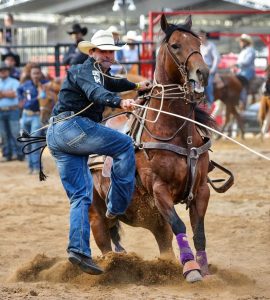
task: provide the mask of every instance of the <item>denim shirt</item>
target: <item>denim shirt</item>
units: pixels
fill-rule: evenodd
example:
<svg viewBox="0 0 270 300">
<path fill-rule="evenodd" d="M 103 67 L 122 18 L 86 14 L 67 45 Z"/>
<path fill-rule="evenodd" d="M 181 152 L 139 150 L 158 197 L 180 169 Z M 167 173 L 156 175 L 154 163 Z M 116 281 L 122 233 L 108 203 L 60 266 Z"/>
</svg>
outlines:
<svg viewBox="0 0 270 300">
<path fill-rule="evenodd" d="M 72 111 L 76 113 L 84 109 L 91 103 L 94 104 L 79 116 L 87 117 L 96 122 L 100 122 L 102 119 L 102 114 L 106 106 L 115 107 L 120 107 L 121 98 L 115 93 L 135 89 L 136 85 L 126 79 L 115 79 L 104 76 L 96 69 L 95 60 L 89 57 L 83 64 L 73 65 L 67 72 L 67 76 L 63 83 L 58 96 L 58 101 L 54 107 L 52 114 L 53 116 L 66 111 Z M 107 75 L 110 75 L 109 71 Z"/>
<path fill-rule="evenodd" d="M 237 61 L 237 66 L 238 66 L 240 70 L 238 73 L 238 75 L 240 75 L 246 78 L 248 81 L 254 78 L 255 76 L 255 65 L 254 63 L 256 55 L 255 52 L 254 48 L 250 46 L 243 48 L 239 54 Z"/>
<path fill-rule="evenodd" d="M 29 110 L 36 112 L 39 111 L 38 93 L 39 93 L 37 86 L 34 84 L 32 80 L 29 80 L 19 86 L 17 90 L 18 97 L 20 102 L 23 101 L 24 101 L 24 103 L 23 108 Z M 43 84 L 49 81 L 47 80 L 41 80 L 40 83 Z"/>
</svg>

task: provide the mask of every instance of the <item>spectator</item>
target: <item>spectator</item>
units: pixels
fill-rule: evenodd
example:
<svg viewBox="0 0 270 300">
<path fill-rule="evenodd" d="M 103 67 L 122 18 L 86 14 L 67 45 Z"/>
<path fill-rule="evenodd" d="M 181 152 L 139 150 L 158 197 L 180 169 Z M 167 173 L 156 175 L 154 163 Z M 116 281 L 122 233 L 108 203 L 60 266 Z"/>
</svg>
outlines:
<svg viewBox="0 0 270 300">
<path fill-rule="evenodd" d="M 87 31 L 88 31 L 86 27 L 82 27 L 77 23 L 72 26 L 72 29 L 67 32 L 71 37 L 74 41 L 74 44 L 70 46 L 66 54 L 64 55 L 63 62 L 66 66 L 67 65 L 81 64 L 89 57 L 83 53 L 81 53 L 77 47 L 79 42 L 84 41 L 83 36 L 87 35 Z"/>
<path fill-rule="evenodd" d="M 39 65 L 37 63 L 33 62 L 28 62 L 23 68 L 20 75 L 20 82 L 21 84 L 29 80 L 31 80 L 31 75 L 30 77 L 31 71 L 31 69 L 34 67 L 39 67 Z M 45 80 L 46 78 L 45 76 L 42 72 L 42 78 L 40 79 Z"/>
<path fill-rule="evenodd" d="M 29 133 L 31 133 L 35 131 L 41 127 L 40 114 L 39 104 L 38 100 L 39 92 L 39 87 L 49 81 L 42 79 L 43 75 L 40 66 L 36 65 L 33 65 L 30 72 L 30 78 L 32 79 L 26 81 L 20 85 L 17 91 L 20 105 L 23 108 L 21 122 L 21 128 Z M 27 155 L 29 171 L 29 174 L 35 174 L 39 173 L 39 157 L 40 153 L 39 150 Z M 39 133 L 31 135 L 36 137 Z M 33 148 L 37 148 L 36 144 Z M 28 151 L 32 149 L 31 147 Z"/>
<path fill-rule="evenodd" d="M 106 30 L 112 33 L 115 44 L 117 45 L 120 43 L 121 43 L 120 37 L 121 37 L 120 31 L 118 30 L 116 26 L 111 26 Z M 122 67 L 120 64 L 116 64 L 111 66 L 111 74 L 114 75 L 121 73 L 123 70 L 122 71 Z M 124 59 L 123 54 L 123 49 L 119 49 L 121 50 L 115 51 L 115 61 L 121 63 L 123 60 Z"/>
<path fill-rule="evenodd" d="M 202 30 L 199 33 L 199 34 L 201 41 L 201 45 L 200 50 L 202 55 L 205 62 L 209 68 L 209 71 L 208 84 L 205 88 L 205 92 L 209 108 L 210 107 L 211 107 L 215 99 L 214 98 L 214 78 L 217 71 L 219 61 L 220 57 L 219 53 L 214 43 L 208 41 L 208 35 L 206 31 Z"/>
<path fill-rule="evenodd" d="M 240 109 L 245 109 L 247 102 L 247 93 L 250 81 L 255 77 L 255 62 L 256 54 L 254 49 L 252 45 L 253 42 L 251 36 L 250 36 L 246 34 L 242 34 L 239 39 L 239 45 L 241 49 L 240 53 L 239 53 L 237 61 L 236 66 L 238 70 L 236 75 L 241 82 L 243 87 L 240 96 Z"/>
<path fill-rule="evenodd" d="M 14 155 L 18 160 L 23 160 L 23 156 L 22 154 L 20 145 L 17 140 L 19 133 L 20 125 L 19 127 L 20 110 L 18 104 L 18 99 L 16 95 L 16 91 L 19 85 L 19 81 L 15 79 L 10 77 L 10 69 L 3 61 L 0 64 L 0 132 L 2 140 L 3 148 L 3 157 L 2 161 L 11 161 Z"/>
<path fill-rule="evenodd" d="M 123 39 L 127 44 L 122 48 L 123 50 L 123 56 L 124 62 L 135 62 L 139 61 L 139 50 L 137 44 L 135 43 L 139 41 L 139 37 L 136 32 L 137 31 L 128 31 L 126 35 L 126 36 L 123 37 Z M 136 64 L 127 64 L 126 67 L 128 73 L 137 74 L 138 74 L 138 65 Z"/>
<path fill-rule="evenodd" d="M 4 25 L 1 29 L 0 27 L 0 44 L 8 46 L 2 50 L 3 55 L 4 54 L 8 52 L 10 52 L 10 45 L 12 45 L 16 44 L 16 40 L 17 30 L 15 25 L 14 24 L 14 19 L 12 14 L 10 13 L 9 13 L 4 16 Z"/>
<path fill-rule="evenodd" d="M 2 61 L 4 61 L 7 66 L 10 67 L 10 77 L 14 78 L 18 80 L 20 79 L 20 72 L 19 68 L 20 64 L 20 58 L 18 54 L 12 52 L 8 52 L 8 53 L 2 55 Z"/>
</svg>

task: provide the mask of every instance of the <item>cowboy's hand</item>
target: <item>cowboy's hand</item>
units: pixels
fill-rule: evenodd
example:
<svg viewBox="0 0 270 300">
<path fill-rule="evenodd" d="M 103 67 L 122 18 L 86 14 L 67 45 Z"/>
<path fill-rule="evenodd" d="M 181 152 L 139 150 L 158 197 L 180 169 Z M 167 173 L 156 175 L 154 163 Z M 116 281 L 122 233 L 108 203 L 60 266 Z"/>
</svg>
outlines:
<svg viewBox="0 0 270 300">
<path fill-rule="evenodd" d="M 135 107 L 134 106 L 133 104 L 136 102 L 132 99 L 122 99 L 120 103 L 120 107 L 123 109 L 127 110 L 131 110 Z"/>
<path fill-rule="evenodd" d="M 151 89 L 152 87 L 152 83 L 150 81 L 146 80 L 147 81 L 143 81 L 136 84 L 137 88 L 137 91 L 147 91 Z"/>
</svg>

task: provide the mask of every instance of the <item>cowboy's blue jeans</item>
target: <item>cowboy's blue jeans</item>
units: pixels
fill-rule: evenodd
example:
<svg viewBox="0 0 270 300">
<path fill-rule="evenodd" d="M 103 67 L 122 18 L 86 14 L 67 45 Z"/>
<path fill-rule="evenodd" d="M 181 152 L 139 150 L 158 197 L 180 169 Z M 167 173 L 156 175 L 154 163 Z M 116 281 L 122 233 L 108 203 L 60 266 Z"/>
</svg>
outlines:
<svg viewBox="0 0 270 300">
<path fill-rule="evenodd" d="M 95 122 L 87 118 L 77 116 L 70 119 L 49 126 L 47 133 L 47 142 L 50 150 L 56 161 L 61 180 L 70 201 L 70 226 L 68 251 L 73 251 L 91 257 L 91 252 L 89 243 L 90 233 L 90 226 L 88 216 L 88 212 L 92 201 L 93 187 L 93 180 L 87 163 L 89 154 L 94 154 L 107 155 L 113 157 L 113 164 L 111 174 L 111 187 L 107 206 L 109 211 L 114 214 L 123 214 L 126 210 L 131 200 L 134 189 L 135 173 L 135 158 L 132 140 L 129 136 L 118 132 Z M 50 123 L 55 119 L 52 116 Z M 62 113 L 63 117 L 66 117 L 65 113 Z"/>
</svg>

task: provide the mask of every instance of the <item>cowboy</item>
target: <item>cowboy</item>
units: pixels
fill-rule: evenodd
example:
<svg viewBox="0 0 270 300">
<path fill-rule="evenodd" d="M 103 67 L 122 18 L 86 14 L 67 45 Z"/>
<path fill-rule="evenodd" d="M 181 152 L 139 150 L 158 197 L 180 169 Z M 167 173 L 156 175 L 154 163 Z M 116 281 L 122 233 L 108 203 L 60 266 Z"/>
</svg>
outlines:
<svg viewBox="0 0 270 300">
<path fill-rule="evenodd" d="M 238 69 L 238 71 L 236 75 L 241 82 L 243 87 L 240 96 L 240 108 L 243 109 L 246 107 L 247 101 L 247 92 L 250 81 L 255 77 L 255 62 L 256 54 L 254 49 L 252 45 L 253 42 L 251 36 L 250 36 L 246 34 L 242 34 L 239 39 L 239 45 L 241 49 L 240 53 L 239 53 L 237 61 L 236 66 Z"/>
<path fill-rule="evenodd" d="M 90 41 L 83 41 L 79 43 L 78 47 L 82 53 L 88 55 L 88 59 L 83 64 L 72 66 L 67 73 L 67 77 L 63 83 L 58 97 L 58 101 L 54 107 L 47 134 L 47 144 L 56 162 L 62 182 L 70 201 L 70 227 L 68 253 L 70 262 L 78 265 L 85 272 L 96 275 L 103 273 L 102 269 L 93 262 L 89 243 L 90 233 L 90 227 L 88 217 L 88 211 L 92 201 L 93 185 L 92 177 L 88 167 L 88 155 L 93 154 L 105 155 L 113 158 L 113 164 L 111 174 L 111 187 L 108 193 L 108 200 L 106 218 L 114 218 L 118 215 L 124 214 L 131 200 L 134 188 L 135 166 L 135 158 L 132 139 L 124 134 L 100 124 L 105 106 L 131 109 L 134 103 L 133 99 L 122 99 L 115 93 L 135 89 L 142 91 L 152 88 L 150 83 L 146 81 L 135 84 L 124 78 L 111 77 L 110 68 L 114 61 L 114 52 L 120 50 L 120 47 L 116 46 L 111 32 L 100 30 L 95 33 Z"/>
<path fill-rule="evenodd" d="M 67 65 L 80 64 L 84 62 L 88 57 L 88 56 L 81 52 L 79 50 L 77 47 L 80 42 L 84 40 L 83 37 L 87 34 L 87 30 L 88 31 L 86 27 L 82 27 L 77 23 L 72 26 L 72 27 L 73 28 L 66 32 L 70 35 L 74 42 L 69 48 L 63 59 L 63 64 Z"/>
<path fill-rule="evenodd" d="M 20 75 L 21 73 L 19 69 L 20 63 L 20 57 L 19 55 L 15 53 L 10 51 L 5 54 L 2 55 L 2 61 L 4 61 L 6 65 L 10 67 L 10 77 L 14 78 L 18 80 L 20 80 Z"/>
</svg>

